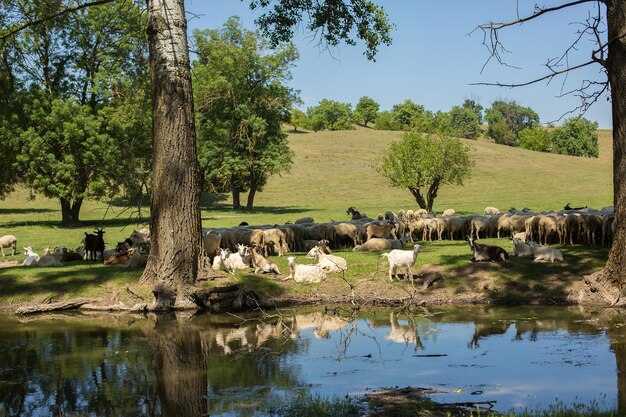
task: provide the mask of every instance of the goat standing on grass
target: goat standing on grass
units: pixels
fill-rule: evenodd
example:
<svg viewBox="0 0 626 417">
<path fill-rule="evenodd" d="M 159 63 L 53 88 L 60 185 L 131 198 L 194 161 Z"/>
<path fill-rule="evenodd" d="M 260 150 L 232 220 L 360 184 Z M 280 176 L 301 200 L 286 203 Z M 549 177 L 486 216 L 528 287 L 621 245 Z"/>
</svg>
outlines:
<svg viewBox="0 0 626 417">
<path fill-rule="evenodd" d="M 102 229 L 93 230 L 95 234 L 87 234 L 85 231 L 85 240 L 84 238 L 85 245 L 85 249 L 87 254 L 91 260 L 97 259 L 97 252 L 100 252 L 101 257 L 103 260 L 105 259 L 104 254 L 105 244 L 103 238 L 103 234 L 106 232 Z"/>
<path fill-rule="evenodd" d="M 410 278 L 412 283 L 413 281 L 412 267 L 415 263 L 416 259 L 421 247 L 419 244 L 415 244 L 412 251 L 406 250 L 393 250 L 388 253 L 384 253 L 380 256 L 387 257 L 389 264 L 389 277 L 390 281 L 393 281 L 392 275 L 398 278 L 396 271 L 398 267 L 406 267 Z"/>
<path fill-rule="evenodd" d="M 473 262 L 494 262 L 503 261 L 509 258 L 509 255 L 507 251 L 499 246 L 482 244 L 477 243 L 476 240 L 478 240 L 470 236 L 466 236 L 465 240 L 468 240 L 469 245 L 473 252 L 473 256 L 470 260 Z"/>
</svg>

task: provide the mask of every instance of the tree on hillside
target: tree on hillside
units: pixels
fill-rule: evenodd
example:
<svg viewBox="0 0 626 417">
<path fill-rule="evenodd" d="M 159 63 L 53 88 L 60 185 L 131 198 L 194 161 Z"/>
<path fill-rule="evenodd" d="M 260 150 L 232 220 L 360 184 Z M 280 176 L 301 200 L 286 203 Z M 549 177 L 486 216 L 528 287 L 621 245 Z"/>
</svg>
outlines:
<svg viewBox="0 0 626 417">
<path fill-rule="evenodd" d="M 328 130 L 349 130 L 354 129 L 353 122 L 353 112 L 349 103 L 343 103 L 332 100 L 324 99 L 316 106 L 312 106 L 307 109 L 307 117 L 308 123 L 307 128 L 315 131 Z"/>
<path fill-rule="evenodd" d="M 395 123 L 405 130 L 409 130 L 413 126 L 415 119 L 421 116 L 425 112 L 425 108 L 421 105 L 416 105 L 412 100 L 408 99 L 403 102 L 404 103 L 397 104 L 393 106 L 391 112 L 394 119 Z"/>
<path fill-rule="evenodd" d="M 470 139 L 476 139 L 480 134 L 479 117 L 473 109 L 467 107 L 453 106 L 451 110 L 448 112 L 449 122 L 449 134 L 452 136 Z"/>
<path fill-rule="evenodd" d="M 491 109 L 487 109 L 485 118 L 489 126 L 487 136 L 491 137 L 497 143 L 512 146 L 517 146 L 519 139 L 519 132 L 528 127 L 532 127 L 539 124 L 539 117 L 535 111 L 528 107 L 524 107 L 519 105 L 513 101 L 509 102 L 500 100 L 497 100 L 492 103 Z"/>
<path fill-rule="evenodd" d="M 540 126 L 536 126 L 523 129 L 520 133 L 519 147 L 525 149 L 542 152 L 552 152 L 553 147 L 552 140 L 552 135 L 550 131 Z"/>
<path fill-rule="evenodd" d="M 598 80 L 585 80 L 579 88 L 571 91 L 582 99 L 578 110 L 583 112 L 610 90 L 612 106 L 613 126 L 613 175 L 616 230 L 606 266 L 603 271 L 586 278 L 595 293 L 599 293 L 613 305 L 626 305 L 626 97 L 624 93 L 626 89 L 626 25 L 626 2 L 619 0 L 598 0 L 596 1 L 578 1 L 557 4 L 550 7 L 535 6 L 527 16 L 521 16 L 515 21 L 500 23 L 492 22 L 479 26 L 485 33 L 485 44 L 489 50 L 491 58 L 503 63 L 501 52 L 507 50 L 501 42 L 500 31 L 529 21 L 586 3 L 593 4 L 595 11 L 584 16 L 573 44 L 564 46 L 564 54 L 547 62 L 547 75 L 522 83 L 500 83 L 490 84 L 505 87 L 517 87 L 540 82 L 546 82 L 580 68 L 598 64 L 608 77 Z M 570 61 L 570 52 L 578 50 L 582 47 L 581 43 L 589 39 L 595 43 L 590 49 L 588 61 L 576 63 Z"/>
<path fill-rule="evenodd" d="M 463 108 L 467 108 L 471 110 L 476 114 L 478 119 L 478 123 L 481 124 L 483 123 L 483 106 L 474 100 L 470 99 L 465 99 L 462 105 Z"/>
<path fill-rule="evenodd" d="M 136 96 L 143 97 L 147 83 L 145 35 L 141 29 L 145 21 L 139 8 L 129 2 L 85 9 L 53 19 L 44 20 L 40 25 L 27 27 L 0 43 L 0 52 L 8 75 L 3 90 L 8 92 L 10 113 L 0 112 L 0 134 L 11 146 L 0 148 L 0 160 L 18 156 L 8 164 L 19 175 L 13 179 L 50 198 L 59 198 L 63 225 L 77 225 L 83 199 L 88 196 L 97 198 L 114 195 L 120 191 L 122 184 L 114 179 L 122 180 L 127 187 L 139 168 L 129 163 L 143 158 L 150 138 L 137 127 L 144 126 L 150 101 L 137 101 Z M 64 5 L 57 2 L 33 2 L 21 0 L 7 3 L 8 28 L 25 18 L 41 18 L 64 10 Z M 128 118 L 124 123 L 133 134 L 124 134 L 143 140 L 142 146 L 131 146 L 121 137 L 112 136 L 113 129 L 108 126 L 109 120 L 100 114 L 121 104 L 127 108 L 131 104 L 144 107 L 131 113 L 136 116 L 142 114 L 141 120 Z M 123 153 L 127 158 L 114 157 Z M 65 129 L 64 123 L 74 127 Z"/>
<path fill-rule="evenodd" d="M 378 113 L 380 107 L 378 103 L 372 99 L 365 96 L 360 98 L 360 99 L 356 106 L 354 114 L 356 119 L 366 127 L 369 122 L 374 122 Z"/>
<path fill-rule="evenodd" d="M 294 127 L 294 132 L 298 132 L 298 127 L 303 127 L 307 124 L 306 115 L 304 112 L 298 109 L 291 109 L 290 111 L 289 120 L 290 124 Z"/>
<path fill-rule="evenodd" d="M 568 120 L 561 126 L 555 129 L 552 135 L 553 151 L 556 153 L 575 156 L 598 157 L 599 153 L 597 129 L 598 129 L 598 124 L 581 117 L 582 118 L 572 118 Z"/>
<path fill-rule="evenodd" d="M 215 188 L 229 188 L 232 193 L 234 209 L 241 209 L 240 192 L 248 191 L 247 209 L 252 210 L 256 192 L 261 191 L 270 176 L 288 171 L 292 163 L 293 152 L 288 148 L 287 135 L 282 131 L 281 123 L 288 121 L 289 111 L 297 98 L 297 93 L 285 84 L 291 77 L 290 68 L 298 57 L 297 51 L 292 43 L 278 45 L 272 52 L 267 50 L 268 42 L 257 33 L 242 28 L 238 18 L 231 17 L 224 25 L 222 29 L 194 31 L 193 37 L 198 59 L 193 61 L 198 142 L 199 163 L 205 185 Z"/>
<path fill-rule="evenodd" d="M 393 187 L 408 189 L 414 197 L 418 205 L 432 213 L 433 203 L 440 188 L 445 185 L 453 185 L 462 186 L 465 179 L 469 178 L 474 162 L 471 156 L 471 148 L 457 139 L 439 135 L 425 135 L 414 133 L 407 133 L 401 141 L 393 142 L 377 167 L 377 171 L 387 179 Z"/>
</svg>

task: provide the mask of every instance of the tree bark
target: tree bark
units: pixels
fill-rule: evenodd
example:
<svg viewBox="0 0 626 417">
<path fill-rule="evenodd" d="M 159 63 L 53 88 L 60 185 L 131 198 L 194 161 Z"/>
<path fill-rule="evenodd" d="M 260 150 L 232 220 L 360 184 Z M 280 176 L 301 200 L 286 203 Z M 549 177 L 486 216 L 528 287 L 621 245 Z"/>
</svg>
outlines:
<svg viewBox="0 0 626 417">
<path fill-rule="evenodd" d="M 233 210 L 237 210 L 241 209 L 240 194 L 240 188 L 235 178 L 234 180 L 234 177 L 231 181 L 231 185 L 233 204 Z"/>
<path fill-rule="evenodd" d="M 247 198 L 247 203 L 246 208 L 248 211 L 252 211 L 253 209 L 254 200 L 256 192 L 258 188 L 258 182 L 256 179 L 256 177 L 252 176 L 250 181 L 249 192 Z"/>
<path fill-rule="evenodd" d="M 607 263 L 603 271 L 591 277 L 602 284 L 607 284 L 614 289 L 615 304 L 626 304 L 624 285 L 626 278 L 626 98 L 623 94 L 626 90 L 626 38 L 624 34 L 626 30 L 626 3 L 622 0 L 607 0 L 608 51 L 608 57 L 606 64 L 611 92 L 612 105 L 613 139 L 613 168 L 614 202 L 616 229 L 613 243 L 610 250 Z"/>
<path fill-rule="evenodd" d="M 408 187 L 410 191 L 414 197 L 417 203 L 421 209 L 427 209 L 427 205 L 423 195 L 421 193 L 419 188 Z"/>
<path fill-rule="evenodd" d="M 429 213 L 431 213 L 433 208 L 434 200 L 437 196 L 438 189 L 439 187 L 440 181 L 441 180 L 437 179 L 433 181 L 433 182 L 429 187 L 427 194 L 427 209 Z"/>
<path fill-rule="evenodd" d="M 148 0 L 148 34 L 153 106 L 152 110 L 153 122 L 153 188 L 151 202 L 151 251 L 141 281 L 154 283 L 155 304 L 152 309 L 164 309 L 193 306 L 191 298 L 187 296 L 185 289 L 194 284 L 202 261 L 201 216 L 199 205 L 200 192 L 199 185 L 191 76 L 186 31 L 187 25 L 183 0 Z"/>
<path fill-rule="evenodd" d="M 60 200 L 61 204 L 62 218 L 62 225 L 67 226 L 75 227 L 80 225 L 80 210 L 82 205 L 83 199 L 79 198 L 72 202 L 66 199 L 62 198 Z"/>
</svg>

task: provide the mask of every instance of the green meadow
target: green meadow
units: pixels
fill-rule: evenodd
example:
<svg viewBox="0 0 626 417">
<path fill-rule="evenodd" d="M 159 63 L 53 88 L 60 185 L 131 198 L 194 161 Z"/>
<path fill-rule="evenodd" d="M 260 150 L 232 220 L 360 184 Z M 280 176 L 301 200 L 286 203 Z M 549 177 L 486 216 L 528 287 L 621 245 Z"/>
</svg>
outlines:
<svg viewBox="0 0 626 417">
<path fill-rule="evenodd" d="M 290 132 L 290 145 L 296 154 L 290 173 L 271 178 L 264 190 L 257 194 L 254 212 L 232 211 L 230 195 L 205 195 L 202 200 L 203 227 L 234 226 L 245 220 L 250 224 L 281 224 L 307 215 L 319 222 L 350 219 L 345 210 L 350 206 L 373 217 L 388 210 L 417 209 L 417 205 L 408 190 L 391 188 L 376 171 L 375 166 L 391 141 L 400 139 L 403 133 L 360 128 L 348 131 Z M 566 204 L 599 208 L 612 204 L 612 154 L 611 131 L 601 130 L 599 134 L 600 158 L 594 159 L 541 153 L 494 144 L 485 140 L 465 141 L 473 147 L 476 163 L 472 177 L 461 187 L 442 187 L 433 209 L 440 212 L 451 207 L 461 214 L 481 213 L 487 205 L 505 211 L 511 207 L 529 207 L 535 211 L 560 210 Z M 45 247 L 65 246 L 69 248 L 80 246 L 85 233 L 96 227 L 105 227 L 105 240 L 110 247 L 127 237 L 134 229 L 149 223 L 149 207 L 126 207 L 116 201 L 85 201 L 81 213 L 82 228 L 60 227 L 60 205 L 58 201 L 31 195 L 26 189 L 19 189 L 0 201 L 0 235 L 11 234 L 17 236 L 19 253 L 0 260 L 23 262 L 22 246 L 30 246 L 41 255 Z M 57 268 L 33 268 L 17 267 L 0 269 L 0 279 L 6 290 L 0 296 L 0 303 L 4 305 L 32 300 L 71 298 L 81 296 L 97 297 L 137 283 L 141 271 L 92 264 L 81 263 Z M 528 290 L 542 290 L 541 273 L 546 270 L 568 277 L 558 284 L 559 292 L 574 276 L 600 268 L 606 260 L 606 249 L 579 246 L 563 246 L 567 265 L 534 265 L 527 259 L 513 259 L 508 266 L 493 272 L 494 285 L 499 283 L 499 300 L 521 299 Z M 470 253 L 466 242 L 443 242 L 424 243 L 416 267 L 429 263 L 442 264 L 446 268 L 457 268 L 467 264 Z M 357 280 L 363 277 L 386 280 L 386 265 L 375 253 L 357 253 L 342 251 L 350 266 L 348 280 Z M 247 274 L 238 277 L 270 292 L 277 286 Z M 284 276 L 288 270 L 286 259 L 275 258 Z M 453 279 L 445 284 L 463 292 L 461 281 Z M 510 250 L 509 241 L 491 239 L 486 242 L 496 243 Z M 312 288 L 293 288 L 296 293 L 312 292 Z"/>
</svg>

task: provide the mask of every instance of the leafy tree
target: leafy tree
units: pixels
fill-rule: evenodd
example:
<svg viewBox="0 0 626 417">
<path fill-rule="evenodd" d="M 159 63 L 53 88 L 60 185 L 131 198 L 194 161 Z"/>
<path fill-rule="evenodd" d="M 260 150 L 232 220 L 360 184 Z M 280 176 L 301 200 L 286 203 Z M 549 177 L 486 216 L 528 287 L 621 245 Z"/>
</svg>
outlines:
<svg viewBox="0 0 626 417">
<path fill-rule="evenodd" d="M 450 127 L 449 126 L 450 135 L 470 139 L 476 139 L 480 134 L 480 128 L 478 115 L 474 110 L 468 107 L 453 106 L 449 113 Z"/>
<path fill-rule="evenodd" d="M 290 78 L 290 66 L 299 57 L 293 44 L 281 44 L 270 54 L 267 49 L 268 43 L 259 34 L 242 28 L 238 18 L 233 17 L 226 22 L 221 30 L 194 31 L 193 36 L 199 58 L 193 63 L 196 89 L 195 95 L 198 130 L 199 164 L 205 180 L 214 187 L 228 184 L 233 194 L 233 209 L 240 209 L 239 192 L 248 190 L 247 209 L 252 210 L 256 192 L 260 191 L 271 175 L 287 171 L 291 165 L 293 153 L 288 149 L 287 136 L 281 129 L 281 122 L 287 121 L 286 116 L 296 98 L 295 92 L 282 83 Z"/>
<path fill-rule="evenodd" d="M 139 7 L 129 2 L 119 5 L 107 4 L 97 8 L 87 8 L 49 20 L 44 17 L 66 10 L 64 2 L 32 2 L 20 0 L 6 4 L 8 14 L 18 20 L 20 15 L 43 20 L 40 25 L 25 28 L 14 35 L 11 42 L 2 43 L 0 50 L 9 75 L 5 82 L 11 92 L 8 96 L 8 106 L 17 117 L 0 113 L 1 138 L 11 146 L 0 148 L 0 160 L 15 155 L 12 172 L 21 174 L 8 181 L 20 181 L 35 191 L 60 200 L 63 224 L 75 225 L 79 223 L 80 208 L 85 195 L 97 198 L 113 195 L 121 190 L 138 189 L 131 181 L 140 177 L 132 174 L 143 169 L 137 165 L 135 155 L 146 155 L 150 143 L 148 135 L 138 131 L 134 125 L 138 120 L 129 119 L 122 124 L 128 127 L 132 126 L 132 137 L 144 140 L 144 145 L 131 147 L 121 137 L 111 140 L 108 121 L 98 116 L 106 109 L 124 104 L 126 111 L 118 113 L 117 122 L 127 114 L 146 115 L 150 105 L 149 100 L 137 101 L 136 96 L 145 97 L 147 83 L 145 35 L 141 29 L 145 19 Z M 111 159 L 104 156 L 92 170 L 84 166 L 75 146 L 62 146 L 79 138 L 95 149 L 109 148 L 112 154 L 125 154 L 125 158 Z M 91 139 L 84 137 L 84 132 L 70 132 L 62 139 L 62 126 L 55 123 L 85 126 L 87 132 L 96 135 Z M 35 164 L 28 159 L 37 151 L 26 138 L 34 139 L 40 149 L 50 154 Z M 54 185 L 60 174 L 70 184 Z M 107 171 L 111 174 L 106 179 L 95 171 Z M 129 112 L 131 103 L 136 106 L 144 106 Z M 87 106 L 90 116 L 85 115 L 83 106 Z M 12 136 L 22 137 L 17 142 Z"/>
<path fill-rule="evenodd" d="M 479 125 L 483 123 L 483 106 L 478 103 L 474 100 L 470 99 L 467 99 L 463 102 L 462 107 L 465 108 L 472 110 L 477 116 Z"/>
<path fill-rule="evenodd" d="M 294 132 L 298 132 L 298 126 L 303 127 L 308 123 L 306 115 L 304 112 L 298 109 L 291 109 L 290 112 L 290 122 L 291 124 L 294 128 Z"/>
<path fill-rule="evenodd" d="M 316 106 L 307 108 L 307 116 L 309 125 L 307 127 L 314 131 L 327 130 L 347 130 L 354 129 L 353 123 L 353 115 L 350 104 L 331 100 L 324 99 Z"/>
<path fill-rule="evenodd" d="M 420 207 L 431 212 L 433 207 L 433 203 L 441 186 L 448 185 L 463 185 L 463 181 L 470 177 L 471 172 L 474 162 L 471 156 L 471 148 L 463 143 L 458 139 L 437 135 L 424 135 L 412 133 L 407 133 L 401 141 L 392 142 L 387 153 L 382 159 L 377 167 L 377 171 L 389 180 L 391 186 L 399 188 L 407 188 L 411 193 Z"/>
<path fill-rule="evenodd" d="M 394 118 L 395 123 L 400 126 L 404 130 L 408 130 L 414 125 L 415 119 L 423 115 L 425 109 L 423 106 L 415 104 L 414 102 L 407 98 L 403 103 L 394 105 L 392 108 L 391 112 Z"/>
<path fill-rule="evenodd" d="M 359 120 L 366 127 L 369 122 L 373 122 L 375 121 L 380 107 L 378 103 L 372 99 L 365 96 L 361 97 L 355 109 L 355 118 Z"/>
<path fill-rule="evenodd" d="M 449 119 L 447 113 L 442 112 L 438 112 L 434 114 L 431 111 L 425 110 L 424 111 L 417 113 L 412 122 L 411 131 L 425 133 L 438 133 L 447 134 L 449 126 Z"/>
<path fill-rule="evenodd" d="M 598 124 L 581 117 L 582 118 L 572 118 L 566 121 L 561 127 L 557 127 L 552 134 L 553 149 L 555 153 L 577 156 L 594 157 L 598 157 L 599 153 L 597 130 Z"/>
<path fill-rule="evenodd" d="M 519 147 L 535 151 L 544 152 L 552 152 L 553 147 L 552 142 L 552 135 L 550 131 L 541 127 L 530 127 L 524 129 L 520 132 Z"/>
<path fill-rule="evenodd" d="M 494 139 L 496 143 L 512 146 L 518 146 L 519 132 L 525 128 L 535 126 L 539 124 L 539 117 L 536 112 L 530 108 L 520 106 L 513 101 L 509 102 L 499 100 L 492 102 L 492 107 L 486 111 L 486 119 L 489 126 L 487 133 L 488 136 Z"/>
<path fill-rule="evenodd" d="M 390 111 L 384 111 L 378 113 L 376 119 L 374 128 L 377 130 L 402 130 L 402 127 L 398 125 L 393 115 Z"/>
</svg>

